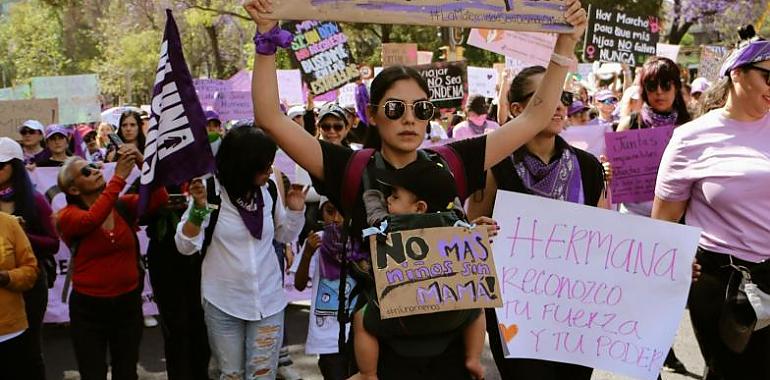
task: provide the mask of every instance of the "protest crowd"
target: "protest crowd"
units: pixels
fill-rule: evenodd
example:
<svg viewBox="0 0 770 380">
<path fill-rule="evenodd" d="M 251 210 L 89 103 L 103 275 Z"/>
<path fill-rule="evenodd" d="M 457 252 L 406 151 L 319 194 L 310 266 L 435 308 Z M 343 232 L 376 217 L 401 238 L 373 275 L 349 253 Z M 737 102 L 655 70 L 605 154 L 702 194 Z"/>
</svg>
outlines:
<svg viewBox="0 0 770 380">
<path fill-rule="evenodd" d="M 417 54 L 392 57 L 387 67 L 358 69 L 336 21 L 275 21 L 283 14 L 271 0 L 248 0 L 243 7 L 255 24 L 255 59 L 244 91 L 245 118 L 215 94 L 224 81 L 192 78 L 185 62 L 177 27 L 169 10 L 151 106 L 102 107 L 98 120 L 71 123 L 23 117 L 0 142 L 0 379 L 46 379 L 44 323 L 66 323 L 81 380 L 136 380 L 143 330 L 160 325 L 168 379 L 300 379 L 287 349 L 287 304 L 310 304 L 304 352 L 317 358 L 318 379 L 483 379 L 495 371 L 503 379 L 591 379 L 596 368 L 642 379 L 665 379 L 665 372 L 690 373 L 671 346 L 682 316 L 688 312 L 706 366 L 703 380 L 770 379 L 770 271 L 767 266 L 770 218 L 770 43 L 746 28 L 709 73 L 688 70 L 673 59 L 641 48 L 635 64 L 614 59 L 596 24 L 613 11 L 582 8 L 580 0 L 568 0 L 556 11 L 562 19 L 542 62 L 476 69 L 459 62 L 416 62 Z M 277 49 L 291 50 L 306 86 L 300 101 L 287 102 L 275 57 Z M 486 75 L 487 91 L 468 91 L 472 71 Z M 480 359 L 488 344 L 496 368 L 485 368 Z M 324 37 L 323 45 L 309 52 L 312 32 Z M 574 49 L 588 39 L 581 64 Z M 491 51 L 497 36 L 479 35 Z"/>
</svg>

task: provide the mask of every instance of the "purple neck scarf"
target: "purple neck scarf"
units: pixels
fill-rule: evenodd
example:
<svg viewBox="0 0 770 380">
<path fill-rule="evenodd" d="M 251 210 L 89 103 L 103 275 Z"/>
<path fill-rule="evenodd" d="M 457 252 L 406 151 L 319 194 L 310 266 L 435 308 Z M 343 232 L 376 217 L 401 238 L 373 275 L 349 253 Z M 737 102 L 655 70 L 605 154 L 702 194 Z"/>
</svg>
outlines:
<svg viewBox="0 0 770 380">
<path fill-rule="evenodd" d="M 644 102 L 641 112 L 641 117 L 643 122 L 645 126 L 652 128 L 658 127 L 675 126 L 678 119 L 678 112 L 675 110 L 667 114 L 659 113 L 654 110 L 648 105 Z"/>
<path fill-rule="evenodd" d="M 469 119 L 467 121 L 468 125 L 475 135 L 483 135 L 486 129 L 487 124 L 486 120 L 481 126 L 479 126 L 474 123 Z"/>
<path fill-rule="evenodd" d="M 239 198 L 235 199 L 234 204 L 245 225 L 253 237 L 261 241 L 262 236 L 264 217 L 263 213 L 264 207 L 264 200 L 261 188 L 256 188 L 252 193 L 243 198 Z"/>
<path fill-rule="evenodd" d="M 9 186 L 4 189 L 0 189 L 0 201 L 11 201 L 14 194 L 14 190 L 12 186 Z"/>
<path fill-rule="evenodd" d="M 320 252 L 319 268 L 321 278 L 335 280 L 340 279 L 340 268 L 342 255 L 344 247 L 344 243 L 342 240 L 342 229 L 335 223 L 329 223 L 325 225 L 321 244 L 319 248 Z"/>
<path fill-rule="evenodd" d="M 514 164 L 516 171 L 526 188 L 536 195 L 557 200 L 568 201 L 574 203 L 584 203 L 584 196 L 583 192 L 581 174 L 577 156 L 566 146 L 562 151 L 560 158 L 545 165 L 540 159 L 526 151 L 523 158 L 520 162 Z"/>
</svg>

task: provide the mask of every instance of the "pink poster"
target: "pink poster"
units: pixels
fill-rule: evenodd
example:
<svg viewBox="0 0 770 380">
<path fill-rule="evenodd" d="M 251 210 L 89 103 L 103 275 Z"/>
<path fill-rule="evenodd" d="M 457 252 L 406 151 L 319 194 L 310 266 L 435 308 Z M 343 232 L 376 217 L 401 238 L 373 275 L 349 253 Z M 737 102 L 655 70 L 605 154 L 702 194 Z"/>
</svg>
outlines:
<svg viewBox="0 0 770 380">
<path fill-rule="evenodd" d="M 618 203 L 626 202 L 631 203 L 647 202 L 654 199 L 654 191 L 657 174 L 663 153 L 673 133 L 673 127 L 654 128 L 605 133 L 605 139 L 607 156 L 612 166 L 613 177 L 611 182 L 612 198 L 613 202 Z"/>
<path fill-rule="evenodd" d="M 468 38 L 468 44 L 483 49 L 523 62 L 527 66 L 538 65 L 547 66 L 554 48 L 556 40 L 555 34 L 487 29 L 472 29 Z"/>
</svg>

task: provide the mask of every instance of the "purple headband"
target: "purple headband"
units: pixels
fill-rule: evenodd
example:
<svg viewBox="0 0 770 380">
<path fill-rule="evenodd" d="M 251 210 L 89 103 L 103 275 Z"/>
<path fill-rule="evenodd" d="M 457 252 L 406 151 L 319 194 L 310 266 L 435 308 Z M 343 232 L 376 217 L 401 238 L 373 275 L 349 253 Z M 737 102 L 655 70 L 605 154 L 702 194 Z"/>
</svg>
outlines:
<svg viewBox="0 0 770 380">
<path fill-rule="evenodd" d="M 733 51 L 724 62 L 720 70 L 721 76 L 728 76 L 732 70 L 744 66 L 763 61 L 770 60 L 770 41 L 762 40 L 755 40 L 744 46 Z"/>
</svg>

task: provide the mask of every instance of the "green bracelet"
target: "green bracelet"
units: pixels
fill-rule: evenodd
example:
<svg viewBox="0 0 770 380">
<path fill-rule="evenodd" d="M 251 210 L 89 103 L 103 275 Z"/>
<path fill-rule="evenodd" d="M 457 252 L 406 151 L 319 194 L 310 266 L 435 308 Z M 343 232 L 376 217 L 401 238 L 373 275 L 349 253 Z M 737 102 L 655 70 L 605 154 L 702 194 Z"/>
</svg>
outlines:
<svg viewBox="0 0 770 380">
<path fill-rule="evenodd" d="M 200 227 L 207 216 L 211 213 L 212 209 L 208 208 L 209 207 L 199 208 L 193 206 L 189 213 L 188 221 L 198 227 Z"/>
</svg>

